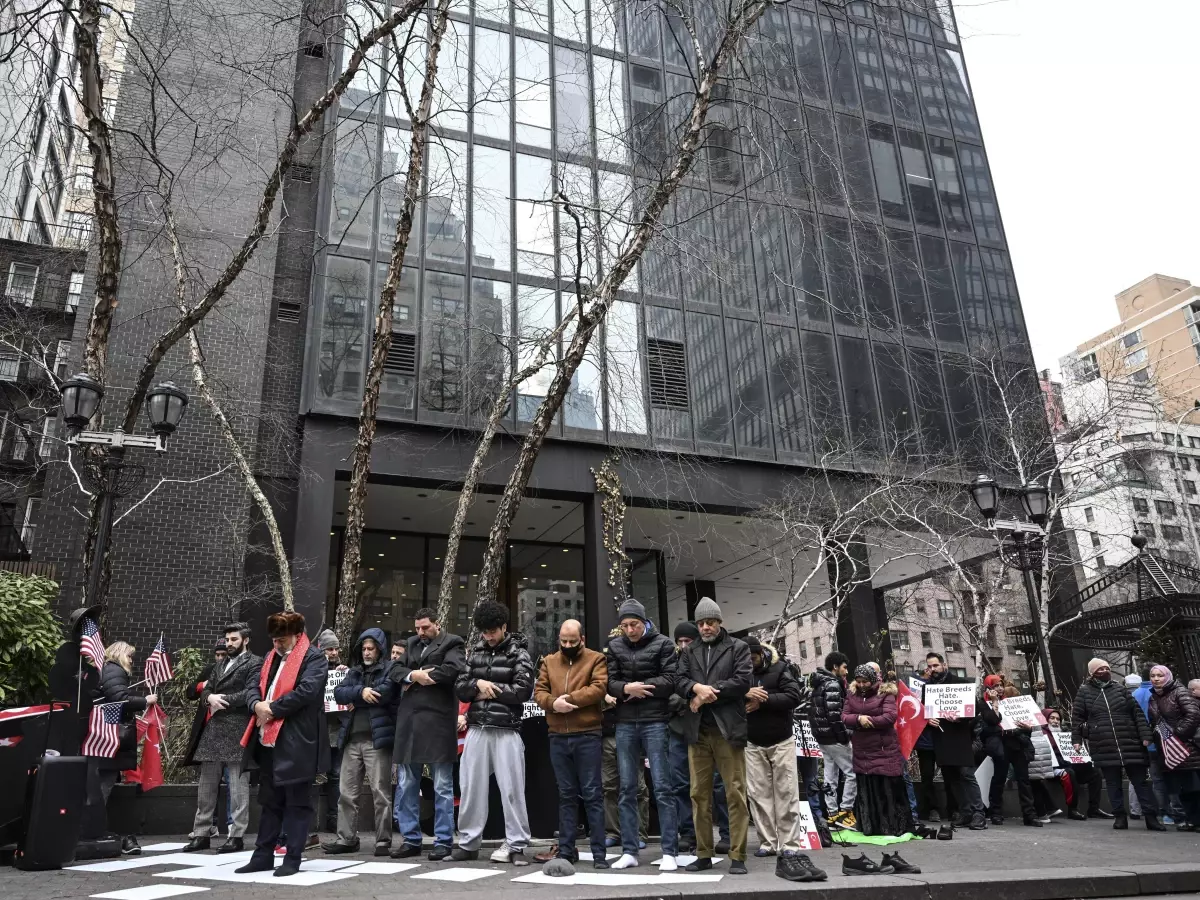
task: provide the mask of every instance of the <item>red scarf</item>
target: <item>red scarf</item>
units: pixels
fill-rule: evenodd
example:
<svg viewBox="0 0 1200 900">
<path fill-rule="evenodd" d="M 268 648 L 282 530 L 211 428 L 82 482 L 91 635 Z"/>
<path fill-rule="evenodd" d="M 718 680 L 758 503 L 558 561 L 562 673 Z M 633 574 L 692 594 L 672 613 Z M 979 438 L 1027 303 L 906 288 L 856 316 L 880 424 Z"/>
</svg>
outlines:
<svg viewBox="0 0 1200 900">
<path fill-rule="evenodd" d="M 274 700 L 277 700 L 294 689 L 300 668 L 310 644 L 306 634 L 301 633 L 292 650 L 283 661 Z M 274 648 L 265 658 L 260 674 L 260 694 L 265 700 L 270 684 L 270 673 L 274 657 L 278 655 Z M 272 746 L 276 743 L 283 724 L 283 719 L 274 719 L 265 726 L 262 741 L 266 746 Z M 248 746 L 255 730 L 257 721 L 251 709 L 252 716 L 241 741 L 243 748 Z"/>
</svg>

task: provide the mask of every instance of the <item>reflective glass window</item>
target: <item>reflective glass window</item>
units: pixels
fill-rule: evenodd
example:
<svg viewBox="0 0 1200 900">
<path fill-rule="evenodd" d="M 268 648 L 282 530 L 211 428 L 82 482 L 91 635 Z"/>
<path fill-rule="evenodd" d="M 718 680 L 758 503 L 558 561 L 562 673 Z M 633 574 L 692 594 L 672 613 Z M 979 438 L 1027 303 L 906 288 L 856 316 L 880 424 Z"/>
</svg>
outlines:
<svg viewBox="0 0 1200 900">
<path fill-rule="evenodd" d="M 555 56 L 555 91 L 556 133 L 558 152 L 564 155 L 590 156 L 591 152 L 587 58 L 584 53 L 557 45 L 554 50 Z"/>
<path fill-rule="evenodd" d="M 726 340 L 728 349 L 732 382 L 734 441 L 739 448 L 768 449 L 772 446 L 767 404 L 762 338 L 759 323 L 730 318 L 725 320 Z"/>
<path fill-rule="evenodd" d="M 920 126 L 921 122 L 917 93 L 909 65 L 907 42 L 902 38 L 886 33 L 881 34 L 884 62 L 892 103 L 893 113 L 898 121 Z"/>
<path fill-rule="evenodd" d="M 883 435 L 885 451 L 898 450 L 907 453 L 916 450 L 919 445 L 916 437 L 918 425 L 913 410 L 903 348 L 898 344 L 880 341 L 874 343 L 873 348 L 880 403 L 883 419 Z"/>
<path fill-rule="evenodd" d="M 849 224 L 845 220 L 823 217 L 821 221 L 829 290 L 829 300 L 835 320 L 843 323 L 857 325 L 862 323 L 862 310 L 854 260 L 854 249 L 851 241 Z"/>
<path fill-rule="evenodd" d="M 934 455 L 949 451 L 951 447 L 950 427 L 946 413 L 937 357 L 933 351 L 922 349 L 909 349 L 910 368 L 919 422 L 924 440 L 925 451 Z"/>
<path fill-rule="evenodd" d="M 963 341 L 963 334 L 947 248 L 943 238 L 926 235 L 920 235 L 920 242 L 932 318 L 936 337 L 941 340 Z"/>
<path fill-rule="evenodd" d="M 826 79 L 816 16 L 793 5 L 788 5 L 788 11 L 795 51 L 797 70 L 802 94 L 807 98 L 815 100 L 828 100 L 828 88 Z"/>
<path fill-rule="evenodd" d="M 879 452 L 879 414 L 873 375 L 869 343 L 865 339 L 842 336 L 838 338 L 839 358 L 843 388 L 854 451 L 857 455 Z"/>
<path fill-rule="evenodd" d="M 687 315 L 688 337 L 687 346 L 690 396 L 697 442 L 729 444 L 731 440 L 729 388 L 730 384 L 725 361 L 725 351 L 720 317 L 690 311 Z"/>
<path fill-rule="evenodd" d="M 797 454 L 810 452 L 810 435 L 804 384 L 804 371 L 796 329 L 766 325 L 765 330 L 768 379 L 776 444 L 779 452 Z"/>
<path fill-rule="evenodd" d="M 956 354 L 944 354 L 943 359 L 943 372 L 946 385 L 949 410 L 960 453 L 970 460 L 977 460 L 983 457 L 986 444 L 983 424 L 980 414 L 980 406 L 973 387 L 972 366 L 969 358 Z"/>
<path fill-rule="evenodd" d="M 788 257 L 787 243 L 783 230 L 783 217 L 779 207 L 768 204 L 752 204 L 751 209 L 752 220 L 751 230 L 755 247 L 755 258 L 756 288 L 766 314 L 792 316 L 793 302 L 791 280 L 791 266 Z"/>
<path fill-rule="evenodd" d="M 472 222 L 473 256 L 475 265 L 505 271 L 511 268 L 512 233 L 511 208 L 511 153 L 477 144 L 473 149 L 473 175 Z"/>
<path fill-rule="evenodd" d="M 1007 255 L 1001 250 L 981 249 L 983 266 L 992 315 L 998 336 L 1006 346 L 1020 345 L 1025 342 L 1024 324 L 1015 280 Z"/>
<path fill-rule="evenodd" d="M 976 234 L 979 239 L 999 242 L 1003 240 L 997 203 L 988 171 L 986 160 L 982 148 L 967 144 L 959 144 L 959 160 Z"/>
<path fill-rule="evenodd" d="M 601 159 L 616 163 L 627 163 L 629 155 L 629 127 L 626 116 L 627 106 L 624 93 L 625 71 L 623 63 L 604 56 L 593 55 L 594 68 L 596 137 L 598 154 Z"/>
<path fill-rule="evenodd" d="M 429 143 L 428 166 L 428 184 L 423 204 L 426 223 L 425 236 L 426 266 L 436 265 L 437 261 L 465 263 L 466 197 L 467 193 L 464 175 L 466 171 L 466 146 L 463 142 L 444 140 Z"/>
<path fill-rule="evenodd" d="M 897 318 L 891 285 L 883 232 L 876 226 L 866 223 L 861 223 L 854 226 L 856 253 L 862 284 L 867 317 L 871 327 L 879 329 L 895 329 Z"/>
<path fill-rule="evenodd" d="M 985 290 L 983 273 L 978 250 L 975 245 L 951 241 L 950 245 L 955 277 L 961 302 L 968 339 L 973 342 L 989 342 L 993 340 Z"/>
<path fill-rule="evenodd" d="M 653 432 L 656 438 L 674 442 L 692 442 L 692 413 L 697 409 L 693 393 L 691 374 L 689 370 L 688 385 L 689 401 L 686 409 L 678 406 L 655 405 L 652 401 L 650 409 Z M 649 305 L 645 307 L 646 339 L 666 341 L 674 345 L 685 345 L 684 314 L 679 310 Z M 689 356 L 686 368 L 690 370 L 692 363 Z"/>
<path fill-rule="evenodd" d="M 830 114 L 824 110 L 808 107 L 805 111 L 809 128 L 809 148 L 817 200 L 822 203 L 832 206 L 844 206 L 846 202 L 840 168 L 839 155 Z"/>
<path fill-rule="evenodd" d="M 470 73 L 469 58 L 469 25 L 451 19 L 448 23 L 437 61 L 437 75 L 430 121 L 436 128 L 466 131 L 469 105 L 468 90 Z M 414 95 L 414 103 L 419 99 L 419 93 Z"/>
<path fill-rule="evenodd" d="M 382 66 L 384 51 L 384 43 L 375 43 L 367 53 L 366 59 L 343 93 L 339 103 L 340 112 L 358 111 L 363 114 L 374 112 L 378 96 L 382 88 L 383 75 Z M 348 0 L 345 9 L 342 57 L 346 61 L 364 34 L 376 26 L 380 22 L 379 6 L 362 0 Z"/>
<path fill-rule="evenodd" d="M 363 364 L 363 334 L 369 291 L 368 263 L 330 255 L 327 259 L 323 287 L 324 300 L 322 314 L 317 374 L 317 387 L 322 398 L 356 401 L 361 400 Z"/>
<path fill-rule="evenodd" d="M 908 221 L 908 208 L 899 163 L 898 151 L 893 130 L 890 126 L 874 123 L 868 123 L 868 134 L 870 157 L 880 204 L 885 216 Z"/>
<path fill-rule="evenodd" d="M 512 304 L 512 288 L 508 282 L 497 281 L 475 278 L 472 282 L 470 305 L 469 367 L 467 381 L 469 411 L 474 419 L 485 419 L 490 413 L 498 394 L 506 391 L 512 368 L 513 345 L 511 324 Z"/>
<path fill-rule="evenodd" d="M 657 9 L 651 5 L 618 4 L 615 0 L 607 0 L 614 10 L 616 16 L 620 16 L 619 9 L 623 5 L 627 17 L 630 53 L 635 56 L 654 61 L 661 60 L 662 52 L 660 37 L 660 29 L 661 15 Z"/>
<path fill-rule="evenodd" d="M 625 49 L 621 21 L 622 4 L 615 0 L 592 0 L 591 7 L 592 29 L 592 41 L 595 46 L 612 50 L 620 51 Z"/>
<path fill-rule="evenodd" d="M 553 14 L 553 31 L 556 37 L 581 43 L 587 43 L 587 12 L 585 0 L 552 0 Z"/>
<path fill-rule="evenodd" d="M 643 367 L 639 328 L 640 308 L 638 304 L 617 300 L 605 320 L 606 375 L 609 427 L 611 433 L 643 435 L 647 430 Z"/>
<path fill-rule="evenodd" d="M 683 295 L 687 302 L 718 306 L 720 302 L 720 292 L 713 267 L 713 261 L 719 257 L 715 242 L 711 208 L 707 192 L 694 189 L 681 189 L 677 195 L 676 202 L 679 213 L 679 224 L 676 231 L 682 252 Z"/>
<path fill-rule="evenodd" d="M 915 218 L 918 224 L 938 228 L 941 223 L 930 164 L 926 152 L 923 134 L 901 128 L 898 133 L 902 163 L 907 187 Z"/>
<path fill-rule="evenodd" d="M 970 91 L 962 55 L 959 51 L 939 47 L 937 52 L 940 59 L 944 86 L 955 132 L 959 137 L 976 140 L 980 139 L 979 125 Z"/>
<path fill-rule="evenodd" d="M 512 3 L 513 23 L 517 28 L 546 33 L 549 29 L 548 9 L 546 0 L 521 0 Z"/>
<path fill-rule="evenodd" d="M 421 409 L 435 413 L 460 413 L 464 407 L 464 377 L 466 366 L 466 314 L 463 276 L 427 270 L 424 285 L 424 315 L 421 328 L 422 340 L 420 371 Z"/>
<path fill-rule="evenodd" d="M 382 170 L 379 188 L 380 202 L 380 223 L 376 238 L 379 248 L 389 254 L 395 240 L 403 203 L 409 163 L 409 152 L 411 148 L 411 131 L 384 126 L 383 131 Z M 418 202 L 406 256 L 413 257 L 418 256 L 422 243 L 423 223 L 426 213 L 426 202 Z M 442 183 L 440 187 L 453 194 L 457 186 Z M 444 173 L 444 166 L 439 172 Z"/>
<path fill-rule="evenodd" d="M 330 205 L 329 239 L 331 244 L 365 248 L 369 245 L 374 209 L 376 126 L 344 118 L 338 125 L 333 162 L 333 181 Z"/>
<path fill-rule="evenodd" d="M 930 332 L 926 311 L 921 268 L 915 240 L 911 233 L 890 229 L 887 232 L 893 279 L 903 326 L 928 336 Z"/>
<path fill-rule="evenodd" d="M 510 38 L 508 34 L 477 26 L 475 33 L 474 108 L 475 134 L 506 140 L 510 140 L 510 110 L 512 95 L 510 83 Z"/>
<path fill-rule="evenodd" d="M 860 25 L 853 25 L 852 30 L 855 55 L 863 106 L 868 112 L 883 116 L 890 115 L 889 97 L 882 56 L 875 29 Z"/>
<path fill-rule="evenodd" d="M 812 214 L 786 206 L 783 211 L 792 267 L 792 284 L 796 292 L 801 318 L 824 322 L 829 317 L 827 293 L 824 281 L 824 269 L 821 252 L 821 239 Z"/>
<path fill-rule="evenodd" d="M 856 213 L 873 217 L 878 214 L 875 191 L 872 175 L 870 154 L 863 130 L 863 122 L 859 118 L 839 113 L 837 120 L 844 169 L 851 207 Z"/>
<path fill-rule="evenodd" d="M 752 288 L 754 284 L 754 266 L 752 239 L 745 201 L 727 199 L 716 204 L 714 211 L 716 238 L 715 246 L 719 255 L 715 261 L 714 269 L 721 284 L 721 295 L 727 308 L 751 309 L 755 306 Z"/>
<path fill-rule="evenodd" d="M 969 219 L 953 141 L 948 139 L 930 136 L 928 140 L 933 167 L 935 184 L 940 202 L 944 226 L 948 231 L 966 234 L 971 234 L 971 224 Z"/>
<path fill-rule="evenodd" d="M 652 170 L 656 170 L 666 157 L 667 150 L 665 126 L 666 112 L 662 73 L 657 69 L 631 63 L 630 69 L 631 135 L 631 150 L 635 163 L 643 163 Z"/>
<path fill-rule="evenodd" d="M 518 36 L 515 40 L 514 92 L 515 100 L 516 138 L 518 142 L 549 149 L 551 125 L 551 91 L 549 67 L 549 52 L 546 44 Z"/>
<path fill-rule="evenodd" d="M 909 40 L 912 66 L 920 96 L 927 127 L 949 131 L 951 126 L 946 100 L 941 81 L 936 54 L 933 46 L 921 41 Z"/>
<path fill-rule="evenodd" d="M 515 201 L 517 266 L 520 273 L 547 277 L 554 277 L 554 212 L 552 204 L 551 162 L 547 159 L 517 154 L 516 197 L 521 198 Z"/>
<path fill-rule="evenodd" d="M 829 77 L 831 99 L 835 105 L 857 111 L 859 105 L 858 90 L 849 35 L 845 24 L 820 17 L 820 27 Z"/>
<path fill-rule="evenodd" d="M 814 451 L 819 455 L 846 450 L 846 428 L 844 419 L 838 370 L 832 336 L 824 332 L 801 331 L 801 339 L 806 385 L 815 443 Z"/>
<path fill-rule="evenodd" d="M 517 367 L 522 371 L 536 362 L 543 347 L 549 339 L 558 321 L 555 294 L 552 290 L 517 285 Z M 531 421 L 538 407 L 545 398 L 553 375 L 555 361 L 558 357 L 558 345 L 556 341 L 538 370 L 521 382 L 517 389 L 517 416 L 519 421 Z"/>
</svg>

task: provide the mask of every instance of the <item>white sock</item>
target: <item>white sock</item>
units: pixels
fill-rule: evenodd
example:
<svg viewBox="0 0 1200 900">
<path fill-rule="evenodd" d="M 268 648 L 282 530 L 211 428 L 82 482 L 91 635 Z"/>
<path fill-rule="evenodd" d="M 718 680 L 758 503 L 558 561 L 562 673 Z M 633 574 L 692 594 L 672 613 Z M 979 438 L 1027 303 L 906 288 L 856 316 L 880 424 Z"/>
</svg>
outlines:
<svg viewBox="0 0 1200 900">
<path fill-rule="evenodd" d="M 659 862 L 659 872 L 672 871 L 676 871 L 678 867 L 675 857 L 664 855 L 662 859 Z"/>
<path fill-rule="evenodd" d="M 630 854 L 623 854 L 616 862 L 612 864 L 612 869 L 622 869 L 636 867 L 640 864 L 638 858 Z"/>
</svg>

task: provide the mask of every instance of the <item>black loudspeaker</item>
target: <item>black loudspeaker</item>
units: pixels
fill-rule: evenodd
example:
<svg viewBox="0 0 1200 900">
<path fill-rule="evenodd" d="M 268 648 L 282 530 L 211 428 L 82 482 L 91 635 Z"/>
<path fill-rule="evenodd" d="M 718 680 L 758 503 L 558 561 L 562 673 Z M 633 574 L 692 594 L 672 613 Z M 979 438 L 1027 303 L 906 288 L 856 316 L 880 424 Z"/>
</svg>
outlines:
<svg viewBox="0 0 1200 900">
<path fill-rule="evenodd" d="M 26 787 L 22 834 L 14 861 L 18 868 L 26 870 L 58 869 L 73 860 L 80 832 L 83 810 L 87 796 L 87 758 L 81 757 L 43 756 L 29 771 Z"/>
</svg>

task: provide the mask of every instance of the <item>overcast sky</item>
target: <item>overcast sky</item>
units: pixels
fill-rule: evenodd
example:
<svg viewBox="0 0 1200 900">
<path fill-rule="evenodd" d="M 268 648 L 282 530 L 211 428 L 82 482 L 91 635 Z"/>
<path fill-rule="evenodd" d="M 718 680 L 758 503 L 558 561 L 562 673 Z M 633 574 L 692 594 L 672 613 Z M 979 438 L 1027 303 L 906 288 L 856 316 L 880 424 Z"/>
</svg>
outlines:
<svg viewBox="0 0 1200 900">
<path fill-rule="evenodd" d="M 1200 0 L 954 0 L 957 19 L 1037 364 L 1058 370 L 1058 357 L 1118 322 L 1113 295 L 1156 271 L 1200 283 L 1200 78 L 1193 49 L 1200 30 Z"/>
</svg>

